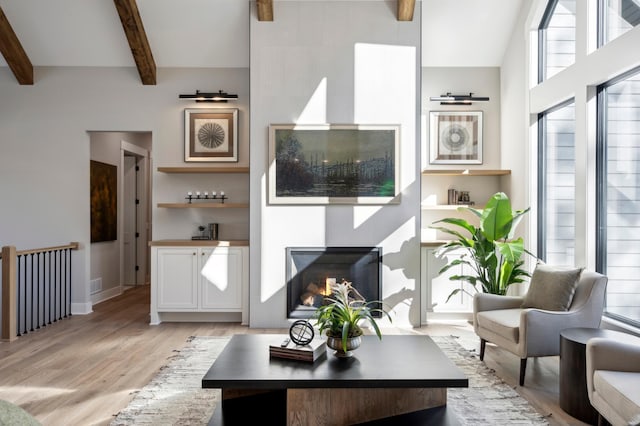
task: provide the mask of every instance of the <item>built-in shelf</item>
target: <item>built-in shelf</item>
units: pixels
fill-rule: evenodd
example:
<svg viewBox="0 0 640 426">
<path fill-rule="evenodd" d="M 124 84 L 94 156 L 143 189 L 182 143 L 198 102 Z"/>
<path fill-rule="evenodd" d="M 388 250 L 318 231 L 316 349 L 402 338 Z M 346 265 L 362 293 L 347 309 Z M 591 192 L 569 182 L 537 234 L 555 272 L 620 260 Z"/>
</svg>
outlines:
<svg viewBox="0 0 640 426">
<path fill-rule="evenodd" d="M 425 241 L 421 241 L 421 247 L 438 247 L 449 242 L 450 241 L 442 240 L 423 240 Z"/>
<path fill-rule="evenodd" d="M 490 170 L 488 169 L 431 169 L 427 170 L 423 170 L 421 175 L 430 176 L 502 176 L 511 174 L 511 170 L 503 169 Z"/>
<path fill-rule="evenodd" d="M 249 167 L 157 167 L 158 172 L 169 173 L 234 173 L 249 173 Z"/>
<path fill-rule="evenodd" d="M 173 240 L 156 240 L 149 242 L 149 246 L 154 247 L 182 247 L 205 246 L 225 247 L 242 246 L 249 246 L 249 240 L 177 240 Z"/>
<path fill-rule="evenodd" d="M 480 209 L 482 208 L 482 206 L 472 205 L 468 205 L 464 204 L 466 205 L 421 205 L 421 209 L 424 210 L 456 210 L 460 207 L 470 207 Z"/>
<path fill-rule="evenodd" d="M 249 203 L 203 203 L 197 202 L 195 203 L 158 203 L 156 207 L 163 208 L 249 208 Z"/>
</svg>

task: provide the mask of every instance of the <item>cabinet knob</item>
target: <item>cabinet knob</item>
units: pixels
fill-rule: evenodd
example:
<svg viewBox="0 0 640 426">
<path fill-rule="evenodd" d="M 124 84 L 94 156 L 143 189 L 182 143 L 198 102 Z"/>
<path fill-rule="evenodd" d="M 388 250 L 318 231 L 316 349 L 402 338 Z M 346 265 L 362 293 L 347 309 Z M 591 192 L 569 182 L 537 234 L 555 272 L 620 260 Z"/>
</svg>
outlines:
<svg viewBox="0 0 640 426">
<path fill-rule="evenodd" d="M 191 253 L 194 255 L 192 256 L 196 256 L 196 253 L 195 252 Z"/>
</svg>

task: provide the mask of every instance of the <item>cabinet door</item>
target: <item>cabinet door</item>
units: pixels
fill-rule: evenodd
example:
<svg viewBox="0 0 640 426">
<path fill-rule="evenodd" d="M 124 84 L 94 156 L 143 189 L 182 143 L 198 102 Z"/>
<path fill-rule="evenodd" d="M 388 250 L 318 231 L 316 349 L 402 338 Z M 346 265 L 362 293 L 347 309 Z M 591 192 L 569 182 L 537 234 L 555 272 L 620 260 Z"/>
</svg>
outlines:
<svg viewBox="0 0 640 426">
<path fill-rule="evenodd" d="M 242 269 L 243 261 L 241 249 L 233 247 L 218 247 L 213 249 L 201 249 L 199 257 L 200 261 L 199 270 L 201 290 L 201 308 L 207 310 L 220 310 L 231 311 L 235 310 L 240 311 L 242 308 Z"/>
<path fill-rule="evenodd" d="M 438 274 L 439 270 L 449 262 L 460 256 L 461 254 L 451 253 L 444 258 L 437 258 L 434 254 L 435 250 L 429 249 L 427 255 L 427 279 L 430 286 L 431 301 L 432 312 L 472 312 L 472 297 L 461 291 L 447 300 L 452 291 L 458 288 L 463 288 L 473 295 L 474 292 L 473 287 L 466 282 L 449 280 L 449 277 L 453 275 L 468 274 L 471 272 L 466 270 L 462 265 L 455 267 L 442 274 Z"/>
<path fill-rule="evenodd" d="M 162 248 L 158 249 L 157 300 L 158 309 L 163 310 L 194 310 L 198 308 L 197 289 L 198 280 L 197 277 L 197 248 Z"/>
</svg>

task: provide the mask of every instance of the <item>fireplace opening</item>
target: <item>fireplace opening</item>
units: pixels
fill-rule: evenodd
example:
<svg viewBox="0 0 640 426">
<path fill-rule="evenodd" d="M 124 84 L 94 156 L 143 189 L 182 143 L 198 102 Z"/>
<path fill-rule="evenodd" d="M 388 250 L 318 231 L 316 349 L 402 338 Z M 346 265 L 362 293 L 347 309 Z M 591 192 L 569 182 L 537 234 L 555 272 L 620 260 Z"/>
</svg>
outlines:
<svg viewBox="0 0 640 426">
<path fill-rule="evenodd" d="M 290 247 L 286 249 L 287 318 L 307 319 L 311 317 L 317 307 L 321 306 L 325 298 L 330 292 L 330 287 L 332 283 L 347 281 L 368 301 L 381 300 L 381 284 L 382 251 L 380 247 Z M 373 316 L 380 317 L 379 312 Z"/>
</svg>

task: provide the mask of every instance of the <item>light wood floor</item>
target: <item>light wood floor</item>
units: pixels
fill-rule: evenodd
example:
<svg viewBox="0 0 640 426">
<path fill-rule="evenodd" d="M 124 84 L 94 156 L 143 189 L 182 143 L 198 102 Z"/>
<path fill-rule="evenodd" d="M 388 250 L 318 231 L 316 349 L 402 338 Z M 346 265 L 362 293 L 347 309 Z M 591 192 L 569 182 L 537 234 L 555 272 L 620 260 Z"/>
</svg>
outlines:
<svg viewBox="0 0 640 426">
<path fill-rule="evenodd" d="M 287 330 L 255 329 L 231 323 L 163 323 L 157 326 L 149 326 L 149 288 L 144 286 L 127 291 L 124 295 L 94 306 L 93 314 L 73 317 L 24 336 L 12 343 L 0 342 L 0 398 L 20 405 L 45 425 L 106 425 L 158 371 L 178 349 L 184 346 L 189 336 L 202 335 L 220 336 L 241 333 L 279 333 Z M 517 386 L 519 358 L 488 345 L 485 358 L 486 365 L 495 370 L 497 375 L 519 392 L 554 425 L 579 425 L 584 424 L 568 416 L 558 405 L 558 359 L 554 357 L 529 360 L 525 387 Z M 413 333 L 435 335 L 457 335 L 462 345 L 478 351 L 478 342 L 471 327 L 467 323 L 430 325 L 412 329 L 385 329 L 384 334 Z"/>
</svg>

